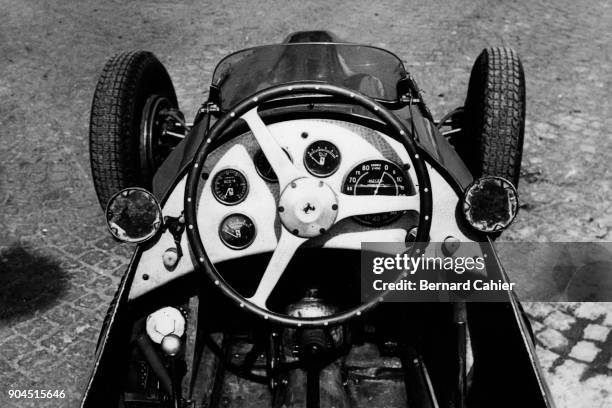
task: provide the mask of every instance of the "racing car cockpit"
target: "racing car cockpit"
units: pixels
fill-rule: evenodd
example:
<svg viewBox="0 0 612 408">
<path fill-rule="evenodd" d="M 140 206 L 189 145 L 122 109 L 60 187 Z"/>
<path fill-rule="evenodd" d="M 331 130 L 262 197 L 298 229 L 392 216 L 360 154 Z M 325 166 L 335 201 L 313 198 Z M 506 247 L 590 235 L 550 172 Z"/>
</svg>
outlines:
<svg viewBox="0 0 612 408">
<path fill-rule="evenodd" d="M 508 281 L 491 242 L 515 217 L 518 205 L 513 183 L 500 175 L 474 174 L 444 135 L 424 104 L 420 91 L 397 56 L 381 48 L 337 42 L 324 31 L 291 34 L 286 43 L 245 49 L 223 58 L 214 71 L 209 97 L 190 125 L 180 115 L 166 73 L 157 79 L 169 87 L 144 89 L 139 138 L 156 161 L 154 176 L 144 181 L 129 180 L 130 185 L 96 186 L 109 203 L 105 210 L 110 232 L 119 240 L 139 243 L 110 310 L 99 341 L 96 363 L 83 400 L 83 407 L 193 407 L 210 406 L 335 407 L 398 406 L 413 407 L 548 406 L 551 402 L 536 361 L 528 324 L 512 291 L 500 291 L 503 300 L 484 305 L 459 299 L 431 302 L 387 302 L 391 289 L 363 295 L 363 243 L 395 243 L 411 256 L 430 253 L 447 257 L 486 258 L 486 276 L 504 283 Z M 181 140 L 169 148 L 168 136 Z"/>
</svg>

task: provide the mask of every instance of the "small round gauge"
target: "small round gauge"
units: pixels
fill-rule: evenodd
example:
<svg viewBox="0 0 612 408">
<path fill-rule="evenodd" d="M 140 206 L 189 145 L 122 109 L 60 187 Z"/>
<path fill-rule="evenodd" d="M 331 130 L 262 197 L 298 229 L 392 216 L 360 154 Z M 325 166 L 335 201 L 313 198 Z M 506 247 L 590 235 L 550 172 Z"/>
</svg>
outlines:
<svg viewBox="0 0 612 408">
<path fill-rule="evenodd" d="M 304 154 L 304 164 L 307 170 L 312 174 L 319 177 L 326 177 L 334 173 L 338 168 L 340 164 L 341 158 L 340 152 L 336 146 L 330 142 L 323 140 L 318 140 L 309 145 Z"/>
<path fill-rule="evenodd" d="M 241 214 L 231 214 L 223 220 L 219 228 L 219 235 L 222 242 L 231 249 L 235 249 L 237 250 L 247 248 L 253 241 L 256 234 L 256 229 L 254 223 L 248 216 Z"/>
<path fill-rule="evenodd" d="M 277 182 L 278 178 L 276 174 L 272 168 L 268 160 L 262 150 L 258 150 L 255 154 L 254 159 L 255 166 L 258 173 L 261 177 L 267 181 L 272 182 Z M 283 149 L 288 158 L 292 161 L 292 159 L 287 150 Z"/>
<path fill-rule="evenodd" d="M 255 166 L 258 173 L 261 177 L 267 181 L 272 182 L 277 182 L 278 178 L 264 154 L 262 150 L 258 150 L 255 154 L 254 159 Z"/>
<path fill-rule="evenodd" d="M 215 198 L 225 205 L 234 205 L 244 200 L 248 192 L 248 185 L 247 180 L 243 173 L 235 169 L 230 168 L 219 171 L 214 177 L 212 183 L 212 191 Z"/>
<path fill-rule="evenodd" d="M 414 189 L 410 180 L 400 167 L 393 163 L 385 160 L 371 160 L 362 163 L 355 167 L 347 175 L 342 190 L 344 194 L 359 195 L 387 195 L 392 196 L 412 194 Z M 355 216 L 354 219 L 364 224 L 378 226 L 390 223 L 398 219 L 402 214 L 402 212 L 388 212 Z"/>
</svg>

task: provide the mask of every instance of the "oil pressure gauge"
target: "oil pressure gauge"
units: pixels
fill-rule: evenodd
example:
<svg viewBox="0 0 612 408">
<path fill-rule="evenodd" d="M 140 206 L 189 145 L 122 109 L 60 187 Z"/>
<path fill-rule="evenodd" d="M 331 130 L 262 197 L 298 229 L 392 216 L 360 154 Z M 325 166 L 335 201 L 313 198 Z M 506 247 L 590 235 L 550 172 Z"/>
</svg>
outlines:
<svg viewBox="0 0 612 408">
<path fill-rule="evenodd" d="M 340 165 L 341 157 L 339 150 L 333 143 L 323 140 L 318 140 L 309 145 L 304 154 L 304 165 L 310 173 L 318 177 L 326 177 L 334 173 Z"/>
<path fill-rule="evenodd" d="M 219 228 L 219 236 L 222 242 L 231 249 L 239 250 L 248 247 L 254 240 L 256 233 L 256 229 L 252 220 L 247 216 L 243 214 L 231 214 L 223 220 Z"/>
</svg>

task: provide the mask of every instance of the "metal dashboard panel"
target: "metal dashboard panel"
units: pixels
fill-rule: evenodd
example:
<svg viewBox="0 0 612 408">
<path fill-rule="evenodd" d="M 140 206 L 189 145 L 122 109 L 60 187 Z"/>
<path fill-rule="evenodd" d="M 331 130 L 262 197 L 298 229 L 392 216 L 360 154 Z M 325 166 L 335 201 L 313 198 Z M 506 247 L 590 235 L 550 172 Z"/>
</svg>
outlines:
<svg viewBox="0 0 612 408">
<path fill-rule="evenodd" d="M 210 174 L 200 191 L 197 206 L 198 226 L 205 249 L 213 263 L 274 251 L 281 227 L 276 212 L 276 205 L 280 193 L 277 184 L 266 181 L 260 177 L 255 168 L 253 159 L 259 147 L 251 132 L 246 132 L 212 152 L 202 170 Z M 282 147 L 287 150 L 297 168 L 305 171 L 302 159 L 304 152 L 311 143 L 318 140 L 326 140 L 335 144 L 341 152 L 342 159 L 338 170 L 330 176 L 321 179 L 337 191 L 341 191 L 347 173 L 357 165 L 367 160 L 386 159 L 401 165 L 410 162 L 408 155 L 400 143 L 379 132 L 357 124 L 327 119 L 301 119 L 269 125 L 270 131 Z M 408 229 L 417 224 L 418 216 L 417 211 L 409 211 L 391 224 L 380 227 L 367 227 L 347 218 L 333 226 L 328 232 L 305 243 L 307 247 L 339 248 L 360 250 L 362 242 L 404 242 Z M 162 261 L 162 255 L 167 249 L 175 246 L 173 238 L 167 230 L 144 250 L 136 272 L 135 280 L 130 293 L 130 299 L 135 299 L 177 278 L 193 272 L 196 263 L 192 256 L 186 234 L 182 236 L 181 245 L 184 255 L 173 270 L 167 270 Z M 455 210 L 459 199 L 451 187 L 436 170 L 428 165 L 434 199 L 430 240 L 438 243 L 451 234 L 461 241 L 470 241 L 461 231 L 455 222 Z M 241 203 L 231 206 L 221 204 L 212 196 L 211 185 L 215 172 L 229 167 L 239 169 L 247 178 L 249 185 L 249 194 Z M 250 216 L 256 226 L 257 234 L 253 243 L 246 248 L 239 250 L 229 248 L 222 243 L 218 234 L 219 225 L 226 215 L 240 213 Z M 176 186 L 163 206 L 163 215 L 176 216 L 182 213 L 186 176 Z M 415 183 L 416 176 L 411 166 L 407 173 Z"/>
</svg>

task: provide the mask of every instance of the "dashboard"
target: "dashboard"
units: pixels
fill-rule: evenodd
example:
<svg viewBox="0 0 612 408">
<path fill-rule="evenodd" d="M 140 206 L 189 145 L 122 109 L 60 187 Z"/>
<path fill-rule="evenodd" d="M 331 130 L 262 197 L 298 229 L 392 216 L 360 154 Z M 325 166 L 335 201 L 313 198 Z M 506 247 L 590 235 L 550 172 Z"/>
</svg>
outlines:
<svg viewBox="0 0 612 408">
<path fill-rule="evenodd" d="M 280 193 L 277 178 L 252 134 L 247 131 L 210 154 L 201 173 L 206 182 L 199 193 L 198 210 L 198 221 L 204 247 L 211 257 L 219 261 L 274 250 L 281 226 L 276 207 Z M 336 191 L 352 195 L 416 195 L 415 176 L 411 168 L 408 156 L 401 145 L 373 130 L 359 125 L 339 121 L 319 119 L 304 119 L 277 123 L 269 126 L 272 134 L 296 167 L 323 181 Z M 418 213 L 406 212 L 362 215 L 338 222 L 326 233 L 307 242 L 304 246 L 345 247 L 344 243 L 334 241 L 351 239 L 360 241 L 387 240 L 390 233 L 393 240 L 405 240 L 409 230 L 417 224 Z M 383 238 L 383 230 L 388 234 Z"/>
<path fill-rule="evenodd" d="M 277 178 L 250 131 L 237 136 L 210 153 L 200 173 L 202 181 L 196 204 L 198 228 L 206 252 L 213 263 L 275 251 L 282 228 L 277 206 L 280 194 Z M 358 124 L 329 119 L 299 119 L 268 125 L 270 132 L 297 168 L 323 181 L 335 191 L 353 195 L 414 195 L 418 190 L 417 179 L 408 155 L 400 143 L 382 133 Z M 411 239 L 418 223 L 419 214 L 415 209 L 401 212 L 363 215 L 340 220 L 324 233 L 306 241 L 302 247 L 360 250 L 362 242 L 404 242 Z M 137 267 L 135 283 L 130 291 L 130 298 L 136 298 L 178 277 L 192 272 L 196 263 L 190 250 L 186 234 L 181 237 L 180 245 L 184 255 L 173 269 L 165 268 L 161 260 L 165 251 L 176 246 L 173 236 L 166 231 L 143 252 Z M 462 239 L 468 240 L 456 225 L 454 211 L 458 199 L 456 194 L 436 170 L 426 164 L 435 198 L 433 205 L 431 239 L 441 241 L 450 234 Z M 186 176 L 173 189 L 163 207 L 164 216 L 179 217 L 183 211 Z"/>
</svg>

